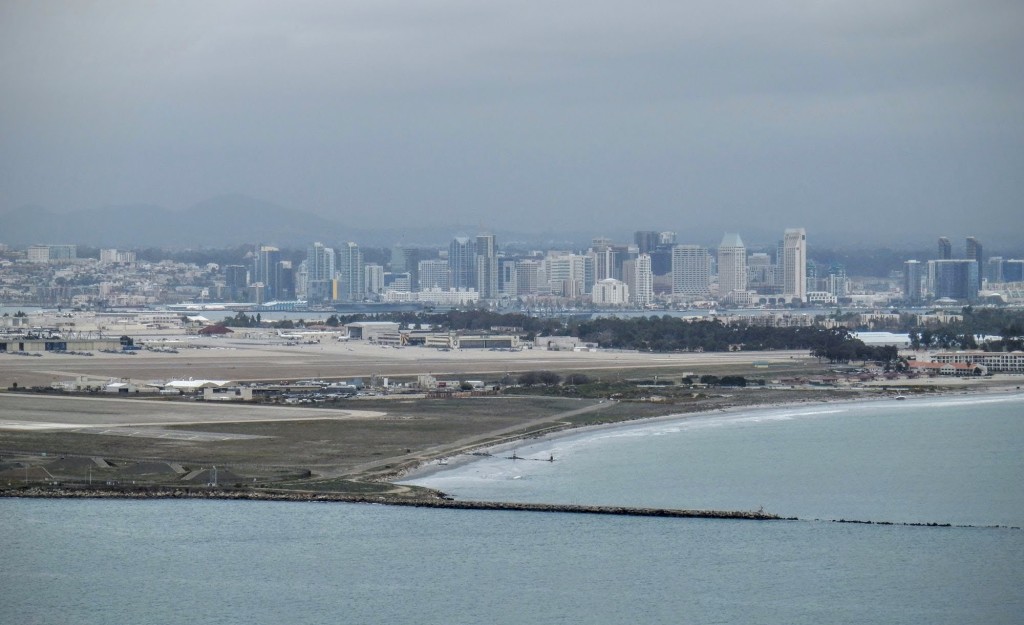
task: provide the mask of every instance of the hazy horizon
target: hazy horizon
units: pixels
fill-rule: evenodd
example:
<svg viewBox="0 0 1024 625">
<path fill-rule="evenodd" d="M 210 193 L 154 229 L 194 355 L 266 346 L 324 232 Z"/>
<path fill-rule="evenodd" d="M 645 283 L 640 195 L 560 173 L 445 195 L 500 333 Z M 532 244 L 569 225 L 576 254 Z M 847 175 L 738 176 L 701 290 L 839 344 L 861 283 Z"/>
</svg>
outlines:
<svg viewBox="0 0 1024 625">
<path fill-rule="evenodd" d="M 833 4 L 669 2 L 635 6 L 619 2 L 495 5 L 450 1 L 398 5 L 315 1 L 304 3 L 7 3 L 0 6 L 0 136 L 0 214 L 38 205 L 62 215 L 109 206 L 150 204 L 177 211 L 225 194 L 241 194 L 368 229 L 403 226 L 542 233 L 590 232 L 595 235 L 674 229 L 683 241 L 715 239 L 723 232 L 766 233 L 796 225 L 825 240 L 921 244 L 943 234 L 957 241 L 971 234 L 1001 246 L 1019 239 L 1024 163 L 1024 79 L 1015 60 L 1024 57 L 1024 4 L 997 1 Z"/>
</svg>

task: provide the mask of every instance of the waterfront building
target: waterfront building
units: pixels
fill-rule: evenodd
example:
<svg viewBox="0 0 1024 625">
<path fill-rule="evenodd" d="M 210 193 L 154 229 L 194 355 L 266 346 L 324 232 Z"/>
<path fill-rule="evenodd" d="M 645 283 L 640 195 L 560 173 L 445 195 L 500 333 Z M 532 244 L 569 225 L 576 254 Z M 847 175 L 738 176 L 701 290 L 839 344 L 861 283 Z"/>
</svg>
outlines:
<svg viewBox="0 0 1024 625">
<path fill-rule="evenodd" d="M 807 286 L 807 278 L 806 231 L 802 228 L 785 229 L 783 241 L 783 252 L 781 265 L 783 274 L 783 297 L 790 302 L 806 302 Z"/>
<path fill-rule="evenodd" d="M 705 295 L 709 292 L 710 274 L 710 256 L 706 247 L 696 245 L 678 245 L 673 248 L 672 259 L 672 295 Z"/>
<path fill-rule="evenodd" d="M 747 291 L 747 264 L 746 249 L 739 235 L 735 233 L 725 233 L 718 249 L 718 259 L 719 293 L 722 298 L 728 298 L 733 293 Z"/>
</svg>

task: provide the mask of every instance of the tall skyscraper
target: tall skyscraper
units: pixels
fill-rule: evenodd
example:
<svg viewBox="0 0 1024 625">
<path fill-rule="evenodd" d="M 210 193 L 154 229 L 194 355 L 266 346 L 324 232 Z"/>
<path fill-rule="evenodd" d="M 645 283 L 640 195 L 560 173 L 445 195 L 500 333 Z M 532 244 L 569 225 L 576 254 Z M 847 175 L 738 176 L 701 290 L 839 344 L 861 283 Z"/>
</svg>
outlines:
<svg viewBox="0 0 1024 625">
<path fill-rule="evenodd" d="M 333 282 L 336 271 L 336 257 L 334 249 L 319 242 L 315 242 L 307 248 L 305 288 L 306 299 L 310 301 L 320 302 L 332 299 L 333 293 Z"/>
<path fill-rule="evenodd" d="M 476 287 L 476 253 L 474 240 L 464 237 L 456 237 L 450 244 L 448 261 L 450 273 L 450 287 L 465 289 Z"/>
<path fill-rule="evenodd" d="M 494 235 L 480 235 L 476 236 L 475 253 L 475 266 L 476 286 L 480 299 L 493 299 L 499 296 L 499 261 L 497 255 L 496 240 Z"/>
<path fill-rule="evenodd" d="M 544 260 L 544 272 L 548 281 L 548 285 L 552 294 L 567 297 L 578 297 L 587 292 L 587 288 L 593 283 L 588 281 L 588 268 L 592 277 L 593 264 L 588 261 L 586 256 L 574 254 L 551 254 Z"/>
<path fill-rule="evenodd" d="M 378 294 L 383 292 L 385 284 L 384 275 L 385 274 L 383 265 L 367 263 L 364 266 L 364 288 L 366 294 Z"/>
<path fill-rule="evenodd" d="M 950 239 L 946 237 L 940 237 L 938 240 L 938 259 L 943 260 L 952 259 L 952 248 Z"/>
<path fill-rule="evenodd" d="M 709 289 L 710 275 L 710 257 L 707 248 L 697 245 L 678 245 L 673 248 L 672 261 L 672 295 L 706 295 Z"/>
<path fill-rule="evenodd" d="M 518 296 L 539 294 L 542 290 L 547 291 L 547 283 L 543 261 L 528 259 L 516 261 L 516 293 Z"/>
<path fill-rule="evenodd" d="M 225 284 L 229 298 L 233 301 L 238 301 L 244 298 L 248 284 L 248 269 L 243 265 L 226 265 L 224 268 Z"/>
<path fill-rule="evenodd" d="M 921 263 L 916 260 L 909 260 L 904 263 L 904 297 L 906 301 L 911 304 L 916 304 L 922 302 L 921 277 Z"/>
<path fill-rule="evenodd" d="M 806 282 L 807 278 L 806 233 L 804 228 L 785 229 L 783 241 L 783 258 L 782 262 L 783 276 L 783 297 L 790 302 L 807 302 L 807 289 Z"/>
<path fill-rule="evenodd" d="M 746 249 L 739 235 L 735 233 L 726 233 L 723 238 L 718 249 L 719 292 L 721 297 L 728 297 L 730 293 L 747 291 L 747 264 Z"/>
<path fill-rule="evenodd" d="M 337 277 L 339 281 L 338 292 L 338 299 L 347 302 L 360 301 L 364 300 L 365 286 L 365 279 L 363 257 L 358 245 L 353 242 L 348 242 L 340 247 L 337 262 Z"/>
<path fill-rule="evenodd" d="M 658 247 L 660 239 L 659 232 L 655 231 L 636 231 L 634 234 L 634 242 L 638 248 L 640 254 L 648 254 L 656 248 Z"/>
<path fill-rule="evenodd" d="M 630 292 L 633 303 L 639 306 L 646 306 L 653 303 L 653 275 L 651 265 L 651 258 L 649 254 L 640 254 L 637 258 L 631 261 L 626 261 L 632 264 L 632 283 L 630 286 Z"/>
<path fill-rule="evenodd" d="M 274 299 L 281 300 L 291 300 L 295 298 L 295 272 L 291 261 L 281 260 L 275 264 L 274 269 L 275 277 L 273 281 L 275 285 L 275 290 Z"/>
<path fill-rule="evenodd" d="M 273 300 L 278 298 L 278 280 L 279 274 L 277 266 L 281 259 L 280 249 L 272 246 L 258 245 L 255 252 L 254 259 L 253 283 L 259 283 L 263 285 L 262 294 L 265 301 Z"/>
<path fill-rule="evenodd" d="M 978 274 L 978 279 L 979 288 L 982 281 L 984 264 L 983 253 L 983 247 L 976 237 L 971 236 L 966 238 L 966 258 L 969 260 L 975 260 L 977 264 Z"/>
<path fill-rule="evenodd" d="M 306 260 L 307 276 L 307 281 L 325 281 L 333 279 L 336 269 L 336 260 L 334 248 L 325 246 L 319 242 L 315 242 L 307 248 L 307 256 Z"/>
<path fill-rule="evenodd" d="M 518 293 L 518 278 L 517 261 L 512 259 L 501 259 L 499 263 L 499 294 L 504 297 L 515 298 Z"/>
</svg>

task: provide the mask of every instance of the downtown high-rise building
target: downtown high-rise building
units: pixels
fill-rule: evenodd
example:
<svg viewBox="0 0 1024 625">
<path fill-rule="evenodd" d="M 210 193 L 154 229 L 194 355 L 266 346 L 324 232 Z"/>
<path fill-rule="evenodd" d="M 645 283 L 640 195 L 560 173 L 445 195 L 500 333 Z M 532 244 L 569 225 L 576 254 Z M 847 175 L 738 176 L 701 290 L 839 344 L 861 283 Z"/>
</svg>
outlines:
<svg viewBox="0 0 1024 625">
<path fill-rule="evenodd" d="M 634 259 L 624 262 L 623 272 L 629 289 L 630 298 L 633 304 L 642 307 L 652 304 L 654 299 L 653 282 L 653 274 L 651 266 L 651 256 L 643 252 Z"/>
<path fill-rule="evenodd" d="M 783 296 L 788 302 L 803 303 L 807 301 L 807 262 L 806 231 L 802 228 L 785 229 L 783 240 L 782 253 Z"/>
<path fill-rule="evenodd" d="M 305 263 L 305 284 L 304 292 L 307 300 L 315 302 L 321 302 L 333 299 L 334 289 L 334 281 L 336 270 L 336 257 L 334 249 L 319 242 L 315 242 L 307 248 L 307 255 Z"/>
<path fill-rule="evenodd" d="M 514 299 L 518 294 L 518 274 L 517 261 L 513 259 L 501 259 L 499 263 L 499 292 L 500 296 Z"/>
<path fill-rule="evenodd" d="M 451 275 L 449 261 L 444 259 L 419 260 L 417 269 L 418 277 L 418 290 L 422 291 L 428 289 L 448 290 L 450 286 Z"/>
<path fill-rule="evenodd" d="M 333 279 L 336 271 L 336 258 L 334 249 L 319 242 L 315 242 L 307 248 L 306 265 L 307 281 L 328 281 Z"/>
<path fill-rule="evenodd" d="M 904 298 L 908 304 L 916 304 L 922 301 L 922 283 L 921 263 L 916 260 L 909 260 L 904 263 Z"/>
<path fill-rule="evenodd" d="M 291 300 L 295 298 L 296 292 L 296 273 L 291 261 L 285 260 L 279 260 L 274 267 L 274 272 L 275 276 L 273 281 L 275 285 L 274 299 L 281 300 Z"/>
<path fill-rule="evenodd" d="M 365 292 L 365 278 L 363 258 L 362 253 L 357 244 L 353 242 L 346 242 L 338 249 L 337 264 L 337 297 L 339 301 L 350 302 L 363 301 Z"/>
<path fill-rule="evenodd" d="M 972 301 L 976 299 L 980 288 L 978 280 L 978 272 L 977 261 L 970 259 L 941 259 L 928 261 L 928 282 L 930 291 L 935 299 L 949 299 L 961 301 Z"/>
<path fill-rule="evenodd" d="M 261 295 L 265 301 L 279 299 L 279 277 L 278 264 L 281 260 L 281 252 L 277 247 L 262 245 L 258 245 L 255 251 L 253 263 L 252 283 L 262 284 Z"/>
<path fill-rule="evenodd" d="M 493 299 L 499 297 L 499 259 L 497 253 L 496 239 L 494 235 L 477 235 L 475 245 L 475 268 L 476 288 L 481 299 Z"/>
<path fill-rule="evenodd" d="M 747 292 L 747 262 L 746 249 L 739 235 L 735 233 L 725 233 L 718 249 L 718 259 L 719 293 L 721 297 L 728 298 L 732 293 Z"/>
<path fill-rule="evenodd" d="M 984 263 L 983 246 L 976 237 L 972 236 L 966 238 L 965 245 L 965 258 L 969 260 L 973 260 L 977 262 L 978 275 L 977 279 L 980 286 L 982 282 Z"/>
<path fill-rule="evenodd" d="M 694 296 L 707 294 L 709 290 L 710 276 L 710 256 L 706 247 L 695 245 L 676 245 L 672 251 L 672 294 Z"/>
<path fill-rule="evenodd" d="M 542 292 L 549 292 L 548 283 L 546 278 L 544 261 L 532 259 L 523 259 L 516 262 L 516 296 L 523 296 L 536 295 Z"/>
<path fill-rule="evenodd" d="M 554 295 L 573 298 L 578 297 L 586 293 L 592 284 L 593 264 L 586 256 L 575 254 L 564 254 L 551 253 L 544 259 L 544 272 L 551 294 Z"/>
<path fill-rule="evenodd" d="M 243 265 L 226 265 L 224 268 L 225 285 L 227 293 L 227 297 L 233 301 L 238 301 L 244 298 L 246 293 L 246 289 L 249 283 L 248 278 L 248 268 Z"/>
<path fill-rule="evenodd" d="M 364 263 L 364 293 L 374 295 L 382 293 L 385 288 L 385 273 L 383 265 L 370 263 Z"/>
<path fill-rule="evenodd" d="M 637 247 L 640 254 L 648 254 L 659 246 L 660 240 L 660 233 L 656 231 L 636 231 L 634 234 L 634 242 Z"/>
<path fill-rule="evenodd" d="M 449 245 L 448 263 L 450 274 L 450 288 L 457 289 L 468 289 L 476 287 L 476 248 L 475 241 L 467 237 L 455 237 Z"/>
<path fill-rule="evenodd" d="M 952 245 L 950 239 L 946 237 L 939 237 L 937 245 L 938 253 L 938 259 L 943 260 L 947 260 L 952 259 Z"/>
</svg>

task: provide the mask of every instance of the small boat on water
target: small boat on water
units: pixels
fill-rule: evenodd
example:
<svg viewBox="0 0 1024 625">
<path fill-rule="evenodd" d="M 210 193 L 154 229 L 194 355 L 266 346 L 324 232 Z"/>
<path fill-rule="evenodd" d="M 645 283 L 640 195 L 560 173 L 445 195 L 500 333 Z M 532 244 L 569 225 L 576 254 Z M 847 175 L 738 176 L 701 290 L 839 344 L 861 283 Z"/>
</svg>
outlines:
<svg viewBox="0 0 1024 625">
<path fill-rule="evenodd" d="M 905 400 L 906 398 L 905 396 L 901 394 L 897 394 L 895 397 L 896 400 Z"/>
</svg>

